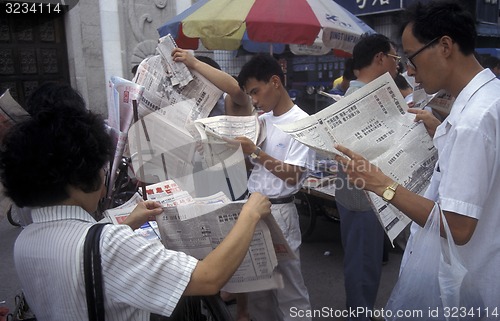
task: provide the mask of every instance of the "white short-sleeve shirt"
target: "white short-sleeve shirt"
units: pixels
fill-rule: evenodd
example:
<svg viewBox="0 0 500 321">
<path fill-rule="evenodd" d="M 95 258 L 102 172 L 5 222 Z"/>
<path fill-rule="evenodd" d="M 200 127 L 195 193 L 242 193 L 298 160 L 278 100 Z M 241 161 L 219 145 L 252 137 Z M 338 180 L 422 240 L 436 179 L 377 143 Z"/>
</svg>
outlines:
<svg viewBox="0 0 500 321">
<path fill-rule="evenodd" d="M 309 115 L 301 109 L 295 104 L 289 111 L 282 115 L 278 116 L 274 116 L 272 111 L 259 116 L 259 120 L 265 123 L 266 133 L 266 139 L 261 147 L 267 154 L 288 164 L 312 169 L 314 165 L 315 152 L 276 127 L 277 124 L 287 124 L 299 120 Z M 259 192 L 271 198 L 285 197 L 297 193 L 300 188 L 300 184 L 292 186 L 288 185 L 281 179 L 276 176 L 259 163 L 256 162 L 248 181 L 248 189 L 250 193 Z"/>
<path fill-rule="evenodd" d="M 83 244 L 88 230 L 95 221 L 86 211 L 76 206 L 56 206 L 36 209 L 32 210 L 33 222 L 23 230 L 16 241 L 14 251 L 15 266 L 27 299 L 40 321 L 88 320 L 83 267 Z M 198 261 L 184 253 L 167 250 L 160 241 L 151 241 L 137 234 L 127 225 L 110 225 L 105 226 L 101 235 L 101 250 L 106 320 L 150 320 L 150 312 L 165 315 L 170 315 L 188 284 L 192 273 Z"/>
<path fill-rule="evenodd" d="M 500 309 L 500 275 L 499 271 L 500 263 L 500 94 L 500 82 L 489 69 L 485 69 L 474 77 L 472 81 L 464 88 L 456 99 L 449 115 L 437 129 L 434 138 L 434 143 L 438 151 L 439 159 L 425 196 L 440 203 L 442 210 L 469 216 L 478 219 L 477 226 L 471 239 L 467 244 L 458 247 L 459 252 L 479 289 L 487 307 Z M 416 224 L 412 224 L 412 236 L 420 227 Z M 411 238 L 405 253 L 405 258 L 411 251 Z"/>
</svg>

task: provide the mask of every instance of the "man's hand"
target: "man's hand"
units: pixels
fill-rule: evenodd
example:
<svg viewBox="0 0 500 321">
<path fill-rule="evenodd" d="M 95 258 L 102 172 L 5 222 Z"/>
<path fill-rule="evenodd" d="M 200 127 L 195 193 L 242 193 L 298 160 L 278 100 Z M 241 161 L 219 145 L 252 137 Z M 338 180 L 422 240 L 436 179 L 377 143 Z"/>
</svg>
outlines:
<svg viewBox="0 0 500 321">
<path fill-rule="evenodd" d="M 257 192 L 253 193 L 252 193 L 246 203 L 243 207 L 242 212 L 251 211 L 252 211 L 258 214 L 260 218 L 261 219 L 267 216 L 271 213 L 271 209 L 270 208 L 271 204 L 268 198 L 268 197 L 265 196 Z"/>
<path fill-rule="evenodd" d="M 415 120 L 415 122 L 422 121 L 430 136 L 433 138 L 437 127 L 441 124 L 441 121 L 434 116 L 431 111 L 426 110 L 422 110 L 417 108 L 408 108 L 408 112 L 416 115 Z"/>
<path fill-rule="evenodd" d="M 179 48 L 174 48 L 174 49 L 171 54 L 174 61 L 177 62 L 181 62 L 185 64 L 190 70 L 193 69 L 198 60 L 187 50 Z"/>
<path fill-rule="evenodd" d="M 246 155 L 248 155 L 256 151 L 257 147 L 249 138 L 243 136 L 239 136 L 234 139 L 240 143 L 241 143 L 243 153 Z"/>
<path fill-rule="evenodd" d="M 154 217 L 164 212 L 161 204 L 155 201 L 145 201 L 138 204 L 132 212 L 126 219 L 123 223 L 130 226 L 134 230 L 138 228 L 148 221 L 156 219 Z"/>
<path fill-rule="evenodd" d="M 365 158 L 341 145 L 336 145 L 335 148 L 347 156 L 347 158 L 336 154 L 335 159 L 347 175 L 350 182 L 360 189 L 368 190 L 373 192 L 380 196 L 381 196 L 387 186 L 392 185 L 393 180 L 387 176 L 376 166 L 372 164 Z"/>
</svg>

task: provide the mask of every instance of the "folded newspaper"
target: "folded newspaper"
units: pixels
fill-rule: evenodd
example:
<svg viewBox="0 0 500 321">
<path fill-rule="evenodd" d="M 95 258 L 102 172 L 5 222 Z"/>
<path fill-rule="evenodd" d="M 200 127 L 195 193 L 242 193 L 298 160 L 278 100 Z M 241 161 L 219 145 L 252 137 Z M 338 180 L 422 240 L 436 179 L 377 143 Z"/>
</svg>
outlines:
<svg viewBox="0 0 500 321">
<path fill-rule="evenodd" d="M 234 138 L 241 136 L 247 137 L 255 144 L 259 145 L 265 138 L 265 130 L 261 129 L 264 124 L 259 121 L 257 115 L 245 116 L 234 116 L 223 115 L 214 117 L 199 119 L 194 121 L 194 125 L 200 134 L 202 141 L 206 141 L 214 143 L 221 142 L 229 142 L 234 141 Z"/>
<path fill-rule="evenodd" d="M 330 156 L 341 153 L 333 147 L 336 142 L 362 155 L 377 166 L 390 177 L 413 192 L 422 194 L 428 186 L 437 158 L 437 152 L 430 136 L 427 132 L 423 123 L 414 121 L 415 115 L 406 113 L 407 105 L 392 78 L 386 73 L 350 95 L 315 114 L 296 122 L 277 126 L 299 141 L 320 153 Z M 408 217 L 394 207 L 372 192 L 367 192 L 380 221 L 391 241 L 403 230 L 410 221 Z"/>
<path fill-rule="evenodd" d="M 246 201 L 231 202 L 227 196 L 221 192 L 208 197 L 198 198 L 192 198 L 171 179 L 157 184 L 147 185 L 146 191 L 148 198 L 160 202 L 164 208 L 164 212 L 156 218 L 158 231 L 162 242 L 168 249 L 184 252 L 197 258 L 202 259 L 218 246 L 233 227 Z M 274 218 L 271 216 L 258 223 L 248 252 L 239 268 L 224 287 L 225 291 L 234 293 L 259 291 L 282 287 L 283 283 L 281 275 L 275 269 L 279 261 L 295 257 Z M 120 209 L 107 210 L 105 214 L 115 223 L 123 222 L 124 212 L 130 213 L 135 205 L 135 201 L 131 201 L 128 210 Z M 140 230 L 135 232 L 140 234 L 145 232 Z"/>
</svg>

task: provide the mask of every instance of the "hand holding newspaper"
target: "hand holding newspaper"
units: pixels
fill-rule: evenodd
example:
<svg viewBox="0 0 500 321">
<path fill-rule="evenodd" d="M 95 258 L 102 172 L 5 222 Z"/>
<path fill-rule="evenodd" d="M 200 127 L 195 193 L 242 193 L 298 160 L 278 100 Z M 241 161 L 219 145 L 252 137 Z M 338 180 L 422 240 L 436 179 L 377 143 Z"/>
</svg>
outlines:
<svg viewBox="0 0 500 321">
<path fill-rule="evenodd" d="M 265 139 L 265 130 L 262 130 L 262 126 L 258 119 L 257 115 L 247 116 L 229 116 L 223 115 L 207 118 L 199 119 L 194 122 L 194 124 L 198 131 L 201 137 L 201 140 L 215 143 L 226 142 L 237 142 L 233 139 L 239 136 L 245 136 L 257 145 Z"/>
<path fill-rule="evenodd" d="M 363 156 L 376 165 L 387 175 L 397 182 L 416 193 L 422 194 L 428 185 L 437 159 L 437 152 L 433 145 L 432 139 L 428 134 L 422 123 L 414 122 L 414 115 L 406 113 L 407 105 L 390 75 L 386 73 L 355 92 L 323 110 L 306 118 L 291 124 L 277 126 L 297 140 L 309 146 L 318 152 L 331 156 L 340 153 L 333 147 L 336 142 Z M 379 215 L 379 219 L 391 241 L 401 232 L 410 221 L 404 214 L 372 192 L 367 192 L 375 211 Z"/>
<path fill-rule="evenodd" d="M 184 252 L 197 258 L 202 259 L 218 246 L 233 227 L 246 201 L 233 202 L 223 193 L 218 193 L 208 197 L 198 198 L 192 198 L 172 180 L 168 180 L 145 187 L 149 198 L 160 202 L 164 208 L 164 212 L 156 217 L 158 230 L 163 244 L 169 249 Z M 265 221 L 260 221 L 257 226 L 248 252 L 239 268 L 223 289 L 233 293 L 258 291 L 282 287 L 283 283 L 281 276 L 275 270 L 279 260 L 295 257 L 273 217 L 269 216 Z M 106 211 L 106 215 L 115 223 L 122 222 L 135 206 L 137 199 L 135 198 L 123 207 Z M 139 230 L 139 234 L 144 232 Z"/>
</svg>

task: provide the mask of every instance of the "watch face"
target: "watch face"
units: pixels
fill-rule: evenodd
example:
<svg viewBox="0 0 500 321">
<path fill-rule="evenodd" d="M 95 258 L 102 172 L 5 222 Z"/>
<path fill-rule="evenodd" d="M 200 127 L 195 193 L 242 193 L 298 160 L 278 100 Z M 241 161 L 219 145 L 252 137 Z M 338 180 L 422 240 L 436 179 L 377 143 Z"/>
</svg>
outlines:
<svg viewBox="0 0 500 321">
<path fill-rule="evenodd" d="M 386 200 L 391 200 L 394 196 L 395 192 L 394 191 L 390 189 L 386 189 L 383 194 L 382 197 Z"/>
</svg>

